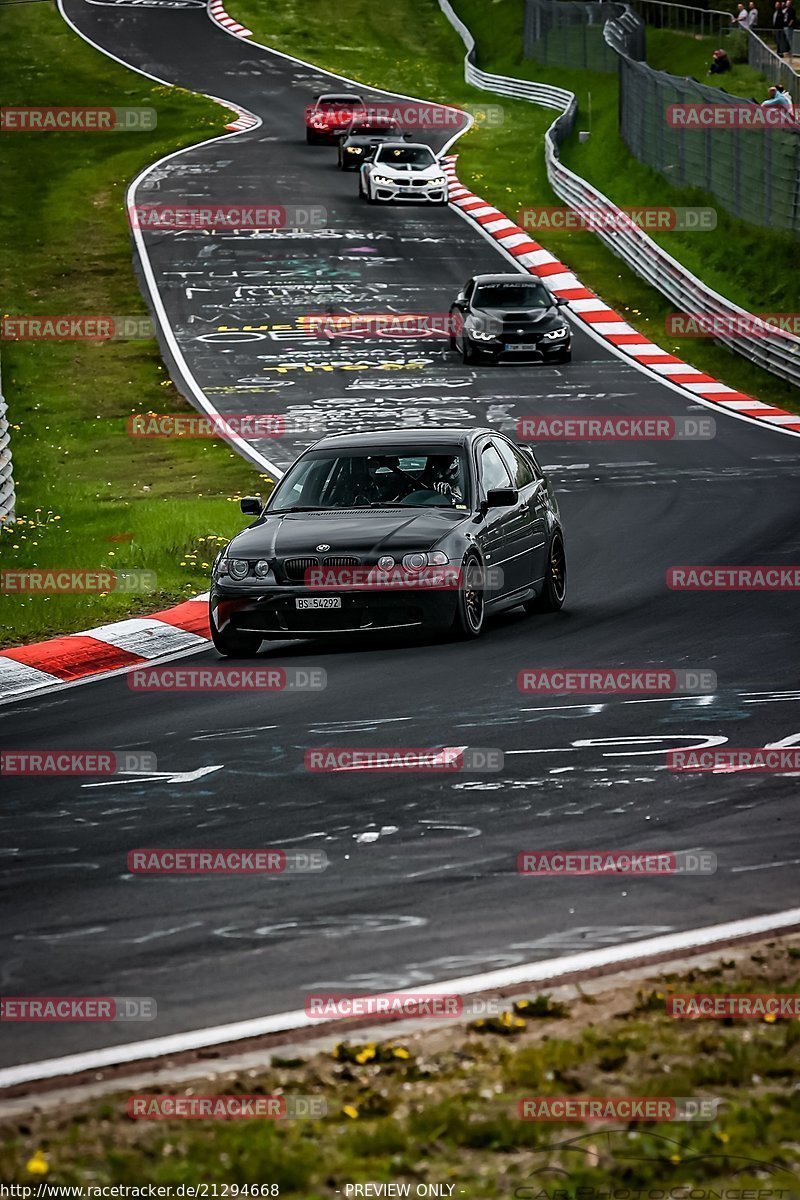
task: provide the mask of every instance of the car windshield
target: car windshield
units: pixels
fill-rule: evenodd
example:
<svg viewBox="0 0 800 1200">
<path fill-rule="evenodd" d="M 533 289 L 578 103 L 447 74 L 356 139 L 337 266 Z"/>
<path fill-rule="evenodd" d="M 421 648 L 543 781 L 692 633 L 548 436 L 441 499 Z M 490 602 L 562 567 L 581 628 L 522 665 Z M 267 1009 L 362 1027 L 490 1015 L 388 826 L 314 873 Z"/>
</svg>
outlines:
<svg viewBox="0 0 800 1200">
<path fill-rule="evenodd" d="M 352 95 L 342 95 L 340 96 L 333 96 L 321 97 L 317 103 L 317 107 L 322 109 L 341 108 L 351 108 L 363 105 L 360 97 Z"/>
<path fill-rule="evenodd" d="M 435 158 L 430 148 L 426 146 L 399 146 L 392 145 L 382 147 L 379 151 L 375 161 L 379 161 L 383 164 L 396 166 L 401 165 L 408 165 L 429 166 L 435 164 Z"/>
<path fill-rule="evenodd" d="M 412 507 L 467 508 L 469 501 L 468 472 L 464 449 L 442 447 L 430 452 L 422 452 L 417 449 L 375 449 L 360 452 L 323 450 L 305 456 L 290 469 L 276 490 L 268 508 L 269 513 L 301 510 L 382 508 L 399 505 Z"/>
<path fill-rule="evenodd" d="M 535 282 L 480 284 L 476 290 L 473 304 L 478 308 L 516 309 L 547 308 L 553 304 L 553 299 L 545 287 Z"/>
</svg>

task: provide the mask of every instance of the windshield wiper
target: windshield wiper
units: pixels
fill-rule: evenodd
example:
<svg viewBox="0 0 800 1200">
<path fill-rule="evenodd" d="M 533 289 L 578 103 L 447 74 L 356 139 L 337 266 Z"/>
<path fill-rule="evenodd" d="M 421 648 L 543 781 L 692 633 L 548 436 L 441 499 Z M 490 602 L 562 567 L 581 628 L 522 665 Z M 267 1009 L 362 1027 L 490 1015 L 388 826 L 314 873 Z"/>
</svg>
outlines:
<svg viewBox="0 0 800 1200">
<path fill-rule="evenodd" d="M 282 515 L 288 513 L 324 511 L 330 511 L 323 506 L 318 505 L 314 506 L 295 506 L 277 509 L 267 510 L 265 515 Z"/>
</svg>

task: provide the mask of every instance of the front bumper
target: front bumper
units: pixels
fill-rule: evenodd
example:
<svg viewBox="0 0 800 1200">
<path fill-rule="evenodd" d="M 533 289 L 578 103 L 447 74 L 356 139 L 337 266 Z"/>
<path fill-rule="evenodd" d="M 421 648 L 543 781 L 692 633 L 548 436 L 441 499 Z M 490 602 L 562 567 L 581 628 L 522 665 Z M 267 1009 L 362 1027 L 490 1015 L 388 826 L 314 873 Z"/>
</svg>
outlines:
<svg viewBox="0 0 800 1200">
<path fill-rule="evenodd" d="M 447 184 L 434 184 L 422 182 L 411 184 L 378 184 L 371 181 L 370 186 L 373 198 L 381 202 L 440 203 L 447 202 L 448 194 Z"/>
<path fill-rule="evenodd" d="M 538 362 L 559 361 L 571 348 L 571 340 L 569 336 L 553 341 L 546 341 L 540 338 L 536 340 L 532 337 L 526 340 L 520 338 L 517 342 L 504 340 L 501 336 L 491 343 L 467 336 L 471 350 L 494 361 L 507 363 L 516 362 Z"/>
<path fill-rule="evenodd" d="M 458 597 L 454 589 L 380 589 L 368 588 L 315 589 L 304 586 L 278 585 L 236 587 L 214 580 L 210 594 L 211 621 L 221 633 L 236 631 L 261 633 L 264 638 L 303 638 L 360 632 L 449 627 L 455 616 Z M 333 609 L 297 609 L 296 600 L 313 597 L 341 597 L 341 607 Z"/>
<path fill-rule="evenodd" d="M 306 125 L 307 130 L 313 135 L 315 139 L 322 143 L 335 145 L 346 131 L 346 126 L 331 126 L 323 128 L 318 128 L 312 125 Z"/>
</svg>

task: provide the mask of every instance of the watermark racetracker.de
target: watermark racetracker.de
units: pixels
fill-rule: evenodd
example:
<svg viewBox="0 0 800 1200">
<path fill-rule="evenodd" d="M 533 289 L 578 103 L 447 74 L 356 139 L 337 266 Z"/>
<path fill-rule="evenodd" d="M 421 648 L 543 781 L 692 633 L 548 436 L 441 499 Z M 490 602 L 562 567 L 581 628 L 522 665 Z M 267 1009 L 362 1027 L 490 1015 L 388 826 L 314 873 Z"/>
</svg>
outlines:
<svg viewBox="0 0 800 1200">
<path fill-rule="evenodd" d="M 121 774 L 153 772 L 157 769 L 157 758 L 153 752 L 120 752 L 98 749 L 81 749 L 46 748 L 42 749 L 7 749 L 0 751 L 0 775 L 25 777 L 110 776 Z"/>
<path fill-rule="evenodd" d="M 109 570 L 102 568 L 91 570 L 83 570 L 52 568 L 24 568 L 0 571 L 0 593 L 33 595 L 42 594 L 98 594 L 123 593 L 128 594 L 151 593 L 157 590 L 157 574 L 150 570 Z"/>
<path fill-rule="evenodd" d="M 592 694 L 612 695 L 677 694 L 707 694 L 717 689 L 716 673 L 706 668 L 693 669 L 652 667 L 632 668 L 616 668 L 538 667 L 520 669 L 517 678 L 517 689 L 524 694 L 551 695 Z"/>
<path fill-rule="evenodd" d="M 155 338 L 155 326 L 151 317 L 140 315 L 116 315 L 101 313 L 76 315 L 4 314 L 0 320 L 0 341 L 61 341 L 100 342 L 120 340 L 150 340 Z"/>
<path fill-rule="evenodd" d="M 520 440 L 545 441 L 685 441 L 708 440 L 716 437 L 716 424 L 714 418 L 706 416 L 626 416 L 604 415 L 566 416 L 562 414 L 543 415 L 519 418 L 517 422 L 517 436 Z"/>
<path fill-rule="evenodd" d="M 0 132 L 78 132 L 151 131 L 157 127 L 157 110 L 151 107 L 131 106 L 94 107 L 11 106 L 0 108 Z"/>
</svg>

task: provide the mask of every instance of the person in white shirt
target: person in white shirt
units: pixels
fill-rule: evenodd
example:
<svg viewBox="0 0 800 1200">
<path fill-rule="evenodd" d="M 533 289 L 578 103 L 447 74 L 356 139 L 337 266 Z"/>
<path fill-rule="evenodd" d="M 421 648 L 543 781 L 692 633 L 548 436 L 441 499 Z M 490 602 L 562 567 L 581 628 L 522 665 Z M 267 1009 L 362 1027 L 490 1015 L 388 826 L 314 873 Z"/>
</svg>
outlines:
<svg viewBox="0 0 800 1200">
<path fill-rule="evenodd" d="M 748 13 L 743 3 L 739 3 L 737 6 L 737 10 L 736 14 L 732 16 L 732 23 L 738 25 L 740 29 L 744 29 L 747 25 Z"/>
<path fill-rule="evenodd" d="M 749 7 L 746 18 L 746 27 L 749 29 L 754 29 L 757 27 L 759 14 L 756 6 L 754 0 L 750 0 Z"/>
</svg>

